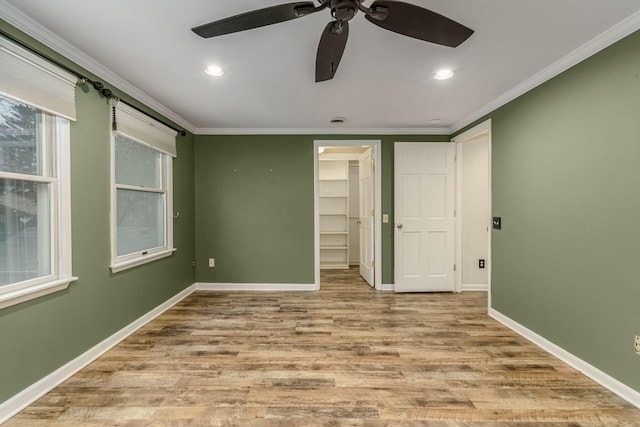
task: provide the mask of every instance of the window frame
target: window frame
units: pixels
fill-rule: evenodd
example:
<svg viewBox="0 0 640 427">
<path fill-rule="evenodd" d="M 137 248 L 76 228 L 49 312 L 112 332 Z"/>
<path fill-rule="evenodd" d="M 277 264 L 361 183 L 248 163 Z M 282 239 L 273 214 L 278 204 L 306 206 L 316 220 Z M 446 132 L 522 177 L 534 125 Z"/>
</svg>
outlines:
<svg viewBox="0 0 640 427">
<path fill-rule="evenodd" d="M 14 305 L 68 288 L 69 284 L 79 278 L 72 276 L 71 205 L 70 151 L 70 120 L 54 115 L 35 107 L 38 111 L 37 122 L 37 132 L 42 153 L 42 169 L 40 175 L 32 175 L 0 171 L 0 178 L 20 180 L 45 184 L 49 185 L 49 202 L 50 273 L 44 276 L 0 286 L 0 309 Z"/>
<path fill-rule="evenodd" d="M 127 135 L 120 135 L 132 142 L 143 145 L 155 151 L 159 156 L 157 162 L 160 169 L 160 180 L 161 188 L 143 187 L 116 183 L 116 148 L 115 139 L 117 131 L 110 132 L 111 158 L 111 196 L 110 223 L 111 261 L 110 268 L 113 274 L 167 257 L 177 250 L 173 246 L 173 158 L 150 144 Z M 117 215 L 117 189 L 163 194 L 164 204 L 164 245 L 146 249 L 123 255 L 117 255 L 117 236 L 118 232 Z"/>
</svg>

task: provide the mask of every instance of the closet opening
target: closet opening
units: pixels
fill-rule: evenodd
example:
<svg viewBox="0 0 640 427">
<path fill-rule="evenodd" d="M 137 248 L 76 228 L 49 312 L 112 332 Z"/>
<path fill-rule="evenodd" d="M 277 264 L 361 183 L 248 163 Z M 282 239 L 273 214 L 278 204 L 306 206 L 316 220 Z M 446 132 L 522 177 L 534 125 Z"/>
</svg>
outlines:
<svg viewBox="0 0 640 427">
<path fill-rule="evenodd" d="M 366 283 L 373 288 L 379 289 L 381 276 L 380 221 L 380 172 L 379 168 L 380 140 L 354 140 L 352 141 L 314 141 L 315 249 L 316 288 L 320 289 L 324 280 L 335 284 L 354 285 Z"/>
</svg>

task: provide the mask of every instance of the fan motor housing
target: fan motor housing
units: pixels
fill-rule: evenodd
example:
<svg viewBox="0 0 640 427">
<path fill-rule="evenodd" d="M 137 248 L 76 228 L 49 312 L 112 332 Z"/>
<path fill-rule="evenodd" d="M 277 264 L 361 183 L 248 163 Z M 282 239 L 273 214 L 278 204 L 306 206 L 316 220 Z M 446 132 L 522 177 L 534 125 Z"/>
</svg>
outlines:
<svg viewBox="0 0 640 427">
<path fill-rule="evenodd" d="M 330 7 L 332 16 L 337 20 L 342 21 L 348 21 L 354 17 L 358 9 L 358 0 L 329 0 L 329 7 Z"/>
</svg>

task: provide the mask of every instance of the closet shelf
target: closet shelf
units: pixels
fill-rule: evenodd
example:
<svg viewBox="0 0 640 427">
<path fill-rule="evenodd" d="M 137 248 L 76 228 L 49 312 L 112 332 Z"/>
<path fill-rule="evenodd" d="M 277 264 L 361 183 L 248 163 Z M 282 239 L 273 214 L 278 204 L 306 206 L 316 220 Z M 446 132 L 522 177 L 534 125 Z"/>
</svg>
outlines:
<svg viewBox="0 0 640 427">
<path fill-rule="evenodd" d="M 348 211 L 349 203 L 349 179 L 348 160 L 320 160 L 319 165 L 319 195 L 320 203 L 319 209 L 320 223 L 320 236 L 323 236 L 320 245 L 320 262 L 321 268 L 348 268 L 349 254 L 349 229 Z"/>
</svg>

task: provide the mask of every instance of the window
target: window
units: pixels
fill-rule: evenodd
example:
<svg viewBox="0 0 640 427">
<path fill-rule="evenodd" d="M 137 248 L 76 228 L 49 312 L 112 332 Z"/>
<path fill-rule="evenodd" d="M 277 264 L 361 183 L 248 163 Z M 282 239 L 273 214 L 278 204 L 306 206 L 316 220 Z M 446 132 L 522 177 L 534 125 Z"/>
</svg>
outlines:
<svg viewBox="0 0 640 427">
<path fill-rule="evenodd" d="M 76 78 L 4 39 L 0 39 L 0 309 L 68 287 L 69 283 L 78 279 L 71 276 L 71 220 L 70 216 L 69 119 L 75 119 L 75 90 Z"/>
<path fill-rule="evenodd" d="M 168 256 L 174 252 L 172 230 L 172 158 L 175 154 L 175 131 L 174 131 L 123 103 L 116 102 L 112 107 L 114 122 L 114 129 L 112 137 L 112 157 L 113 161 L 112 176 L 112 271 L 116 272 Z"/>
</svg>

